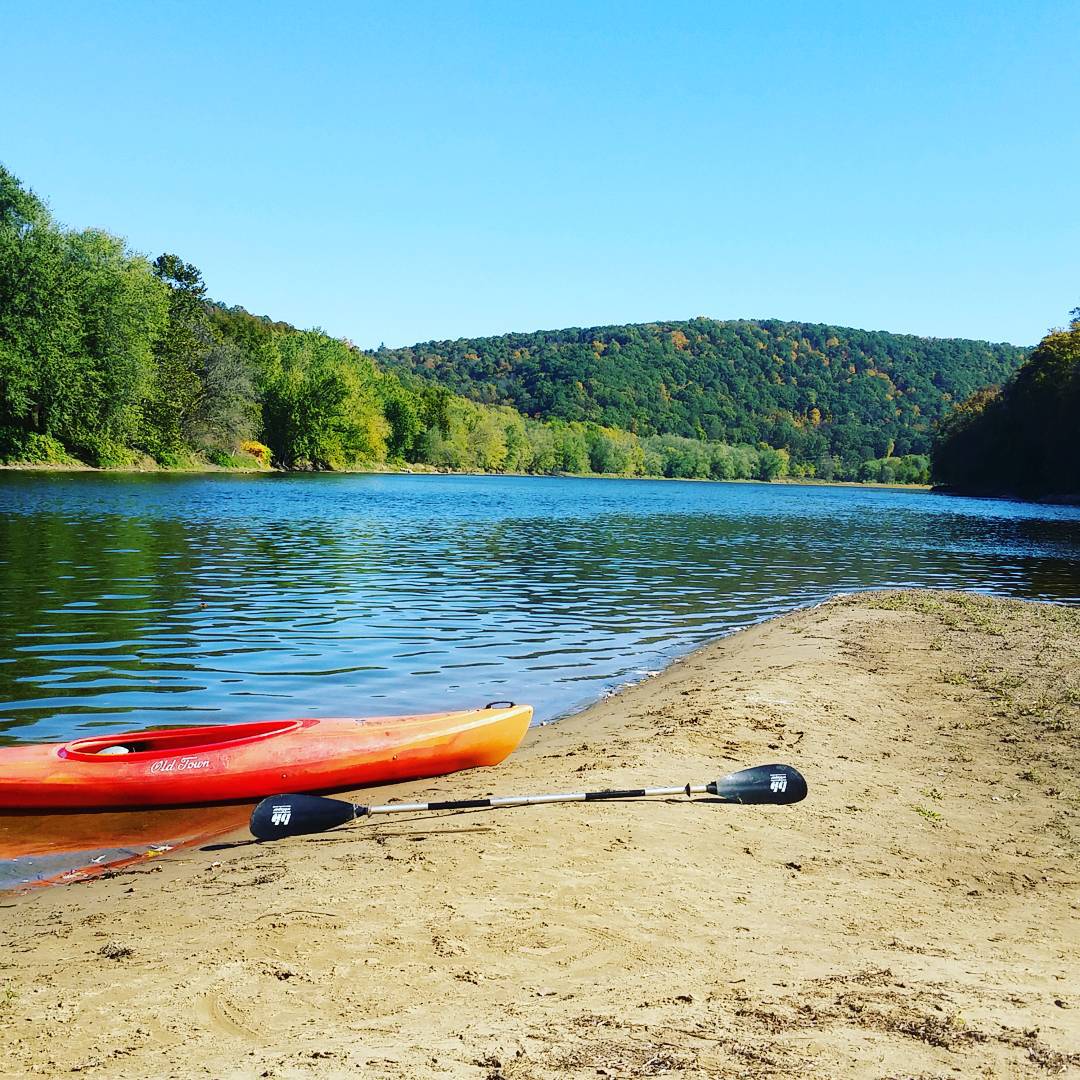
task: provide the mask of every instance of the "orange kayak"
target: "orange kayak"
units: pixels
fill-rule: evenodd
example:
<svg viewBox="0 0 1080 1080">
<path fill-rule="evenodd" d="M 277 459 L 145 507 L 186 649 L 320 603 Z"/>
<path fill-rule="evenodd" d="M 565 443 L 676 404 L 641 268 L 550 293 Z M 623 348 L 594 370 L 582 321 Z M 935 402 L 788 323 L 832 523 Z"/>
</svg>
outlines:
<svg viewBox="0 0 1080 1080">
<path fill-rule="evenodd" d="M 467 768 L 497 764 L 517 747 L 529 726 L 533 708 L 499 703 L 499 707 L 426 715 L 361 718 L 298 719 L 105 735 L 71 741 L 0 748 L 0 808 L 11 810 L 72 810 L 204 804 L 259 798 L 281 791 L 325 791 L 441 775 Z"/>
</svg>

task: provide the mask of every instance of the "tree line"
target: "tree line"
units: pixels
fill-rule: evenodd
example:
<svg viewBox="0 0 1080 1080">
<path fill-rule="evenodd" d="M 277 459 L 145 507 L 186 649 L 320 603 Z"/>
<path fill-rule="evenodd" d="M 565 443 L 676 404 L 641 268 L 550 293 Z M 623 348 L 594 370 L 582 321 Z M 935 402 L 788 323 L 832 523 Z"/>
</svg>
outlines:
<svg viewBox="0 0 1080 1080">
<path fill-rule="evenodd" d="M 933 477 L 938 484 L 958 492 L 1017 495 L 1031 498 L 1080 497 L 1080 441 L 1077 437 L 1080 414 L 1080 308 L 1072 310 L 1069 327 L 1050 331 L 1015 375 L 1002 385 L 982 388 L 962 403 L 942 424 L 933 451 Z"/>
<path fill-rule="evenodd" d="M 702 441 L 769 446 L 787 452 L 794 473 L 831 479 L 863 480 L 867 462 L 889 458 L 885 473 L 909 470 L 890 459 L 928 456 L 936 423 L 980 386 L 1004 380 L 1016 370 L 1027 351 L 1013 346 L 957 339 L 933 339 L 812 324 L 697 319 L 691 321 L 573 329 L 424 343 L 404 349 L 380 349 L 375 355 L 384 366 L 421 375 L 483 403 L 512 405 L 525 415 L 596 423 L 646 436 L 664 433 Z"/>
<path fill-rule="evenodd" d="M 211 463 L 226 467 L 320 469 L 408 466 L 461 470 L 772 480 L 791 475 L 904 482 L 926 480 L 925 458 L 895 452 L 891 441 L 845 457 L 820 440 L 808 455 L 760 437 L 763 430 L 745 423 L 686 434 L 641 424 L 631 415 L 625 426 L 609 421 L 604 409 L 525 411 L 503 401 L 474 400 L 488 395 L 482 382 L 469 395 L 393 360 L 385 349 L 374 356 L 318 330 L 303 330 L 212 301 L 197 267 L 171 252 L 151 260 L 128 250 L 122 240 L 99 229 L 69 230 L 55 222 L 44 202 L 0 165 L 0 460 L 11 462 L 84 462 L 98 467 L 128 468 L 152 461 L 167 468 Z M 583 385 L 574 370 L 563 371 L 571 395 Z"/>
</svg>

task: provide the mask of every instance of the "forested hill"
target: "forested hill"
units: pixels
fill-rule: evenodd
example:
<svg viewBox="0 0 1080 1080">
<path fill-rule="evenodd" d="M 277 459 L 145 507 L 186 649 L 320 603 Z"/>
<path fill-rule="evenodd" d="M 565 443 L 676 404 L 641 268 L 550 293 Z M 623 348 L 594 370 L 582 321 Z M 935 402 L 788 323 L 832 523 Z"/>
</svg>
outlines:
<svg viewBox="0 0 1080 1080">
<path fill-rule="evenodd" d="M 1005 382 L 1016 370 L 1028 352 L 1015 346 L 960 339 L 935 339 L 814 324 L 698 318 L 690 321 L 561 330 L 425 343 L 408 348 L 377 351 L 381 365 L 409 370 L 483 403 L 512 405 L 528 416 L 597 423 L 641 434 L 666 433 L 731 443 L 764 443 L 788 450 L 795 462 L 816 463 L 830 458 L 850 472 L 868 458 L 929 452 L 935 422 L 980 387 Z"/>
</svg>

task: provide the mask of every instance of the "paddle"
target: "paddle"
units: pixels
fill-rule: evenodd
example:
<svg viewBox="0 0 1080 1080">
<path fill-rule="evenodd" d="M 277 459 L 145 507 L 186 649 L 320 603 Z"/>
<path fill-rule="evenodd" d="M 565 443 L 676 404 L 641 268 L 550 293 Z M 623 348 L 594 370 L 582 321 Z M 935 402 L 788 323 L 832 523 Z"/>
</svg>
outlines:
<svg viewBox="0 0 1080 1080">
<path fill-rule="evenodd" d="M 805 799 L 807 792 L 806 781 L 796 769 L 783 763 L 743 769 L 707 784 L 676 787 L 499 797 L 426 803 L 406 803 L 365 806 L 341 800 L 298 794 L 275 795 L 262 800 L 251 815 L 250 830 L 257 839 L 267 840 L 324 831 L 358 818 L 382 814 L 491 808 L 577 801 L 593 801 L 676 795 L 710 794 L 730 803 L 751 804 L 791 804 Z"/>
</svg>

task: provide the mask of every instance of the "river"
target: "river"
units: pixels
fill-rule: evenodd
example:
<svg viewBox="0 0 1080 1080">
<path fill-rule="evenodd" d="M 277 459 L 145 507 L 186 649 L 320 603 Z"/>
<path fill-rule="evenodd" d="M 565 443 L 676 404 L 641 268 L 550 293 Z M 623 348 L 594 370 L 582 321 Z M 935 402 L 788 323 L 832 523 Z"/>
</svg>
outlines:
<svg viewBox="0 0 1080 1080">
<path fill-rule="evenodd" d="M 706 640 L 840 591 L 899 586 L 961 588 L 1034 599 L 1080 603 L 1080 509 L 852 487 L 521 477 L 412 475 L 230 475 L 0 473 L 0 742 L 45 741 L 105 730 L 313 715 L 368 715 L 472 707 L 498 698 L 532 702 L 539 720 L 553 719 L 650 672 Z"/>
</svg>

